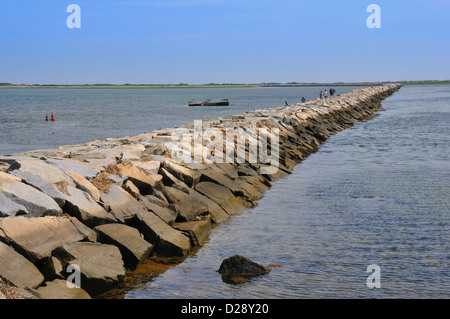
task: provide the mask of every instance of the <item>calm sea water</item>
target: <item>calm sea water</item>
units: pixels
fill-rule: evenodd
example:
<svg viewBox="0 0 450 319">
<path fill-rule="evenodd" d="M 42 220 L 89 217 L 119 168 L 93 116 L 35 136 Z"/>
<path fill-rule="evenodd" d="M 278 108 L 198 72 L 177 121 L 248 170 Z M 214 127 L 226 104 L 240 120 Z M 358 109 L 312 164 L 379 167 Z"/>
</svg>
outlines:
<svg viewBox="0 0 450 319">
<path fill-rule="evenodd" d="M 151 89 L 0 89 L 0 155 L 15 153 L 37 149 L 56 148 L 62 145 L 72 145 L 110 137 L 132 136 L 161 128 L 177 127 L 194 121 L 234 115 L 257 108 L 275 107 L 284 105 L 286 101 L 292 104 L 300 101 L 303 96 L 308 100 L 318 98 L 320 90 L 330 88 L 316 87 L 298 88 L 263 88 Z M 231 105 L 227 107 L 188 107 L 188 101 L 192 99 L 201 101 L 206 99 L 219 100 L 229 98 Z M 45 115 L 54 112 L 57 122 L 44 122 Z M 344 93 L 354 89 L 354 87 L 337 87 L 337 93 Z"/>
<path fill-rule="evenodd" d="M 246 210 L 214 229 L 202 248 L 179 265 L 169 269 L 159 276 L 128 291 L 125 298 L 450 298 L 450 86 L 405 87 L 384 102 L 384 111 L 371 121 L 359 124 L 330 138 L 318 151 L 296 167 L 292 175 L 276 182 L 260 201 L 256 208 Z M 264 265 L 277 264 L 269 274 L 238 285 L 225 284 L 217 272 L 222 260 L 235 254 L 241 254 Z M 367 284 L 367 267 L 373 264 L 380 266 L 381 288 L 368 289 Z"/>
</svg>

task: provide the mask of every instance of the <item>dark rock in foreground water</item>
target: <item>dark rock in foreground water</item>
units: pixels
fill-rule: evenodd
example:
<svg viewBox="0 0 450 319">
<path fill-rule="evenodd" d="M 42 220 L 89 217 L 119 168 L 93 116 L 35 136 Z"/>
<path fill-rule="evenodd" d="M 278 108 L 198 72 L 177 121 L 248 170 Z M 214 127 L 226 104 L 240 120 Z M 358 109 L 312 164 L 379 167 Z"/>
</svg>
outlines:
<svg viewBox="0 0 450 319">
<path fill-rule="evenodd" d="M 269 268 L 256 263 L 245 257 L 240 255 L 235 255 L 224 260 L 221 265 L 218 271 L 222 276 L 222 280 L 227 283 L 237 284 L 238 283 L 243 282 L 252 277 L 268 274 L 271 270 Z"/>
</svg>

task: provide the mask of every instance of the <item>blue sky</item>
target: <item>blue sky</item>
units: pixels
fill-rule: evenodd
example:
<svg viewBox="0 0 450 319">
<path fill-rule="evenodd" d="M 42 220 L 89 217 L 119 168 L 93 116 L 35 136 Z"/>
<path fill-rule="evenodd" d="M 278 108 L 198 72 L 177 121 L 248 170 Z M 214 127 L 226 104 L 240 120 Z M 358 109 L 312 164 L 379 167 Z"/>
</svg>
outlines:
<svg viewBox="0 0 450 319">
<path fill-rule="evenodd" d="M 352 0 L 348 1 L 292 0 L 97 0 L 0 0 L 0 82 L 38 84 L 59 83 L 63 84 L 106 83 L 236 83 L 367 81 L 450 79 L 450 0 Z M 369 29 L 366 24 L 368 4 L 377 3 L 381 8 L 381 29 Z M 79 4 L 81 11 L 81 29 L 69 29 L 66 24 L 68 4 Z"/>
</svg>

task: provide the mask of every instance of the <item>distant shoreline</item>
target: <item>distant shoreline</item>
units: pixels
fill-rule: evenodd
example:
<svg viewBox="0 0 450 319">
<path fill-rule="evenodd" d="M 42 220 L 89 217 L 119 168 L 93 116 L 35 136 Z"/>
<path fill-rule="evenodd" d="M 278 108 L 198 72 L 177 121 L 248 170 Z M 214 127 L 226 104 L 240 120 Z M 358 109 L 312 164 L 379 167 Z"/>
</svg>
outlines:
<svg viewBox="0 0 450 319">
<path fill-rule="evenodd" d="M 91 84 L 77 85 L 73 84 L 69 85 L 59 84 L 35 84 L 31 85 L 25 84 L 0 83 L 0 88 L 33 88 L 40 89 L 44 88 L 69 89 L 152 89 L 203 88 L 241 88 L 264 87 L 331 87 L 354 86 L 367 86 L 380 85 L 392 83 L 398 83 L 404 85 L 446 85 L 450 84 L 450 80 L 432 80 L 428 81 L 414 81 L 382 82 L 346 82 L 324 83 L 317 83 L 313 82 L 309 83 L 299 83 L 295 82 L 283 83 L 277 83 L 273 82 L 269 83 L 249 84 L 238 84 L 232 83 L 218 84 L 214 83 L 206 84 L 186 84 L 182 83 L 178 84 L 98 84 Z"/>
</svg>

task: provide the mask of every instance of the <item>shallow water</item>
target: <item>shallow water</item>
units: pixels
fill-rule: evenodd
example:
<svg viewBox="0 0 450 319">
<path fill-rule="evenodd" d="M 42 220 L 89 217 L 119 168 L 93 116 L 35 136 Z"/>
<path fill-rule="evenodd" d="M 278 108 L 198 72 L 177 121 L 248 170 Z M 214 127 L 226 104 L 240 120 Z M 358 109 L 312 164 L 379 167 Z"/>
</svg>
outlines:
<svg viewBox="0 0 450 319">
<path fill-rule="evenodd" d="M 72 145 L 110 137 L 134 136 L 149 131 L 180 126 L 202 119 L 213 119 L 230 115 L 236 115 L 254 109 L 281 106 L 287 102 L 291 104 L 297 103 L 304 97 L 309 100 L 317 98 L 320 91 L 329 88 L 317 87 L 273 88 L 200 88 L 178 89 L 19 89 L 0 89 L 0 155 L 15 153 L 38 149 L 57 148 L 62 145 Z M 192 99 L 201 101 L 206 99 L 219 100 L 225 98 L 230 99 L 230 107 L 188 107 L 188 101 Z M 54 112 L 57 122 L 44 122 L 45 115 Z M 337 87 L 338 94 L 350 91 L 356 87 Z"/>
<path fill-rule="evenodd" d="M 375 118 L 331 137 L 318 151 L 296 167 L 292 175 L 277 181 L 253 209 L 247 209 L 215 228 L 202 248 L 193 256 L 148 281 L 135 286 L 125 294 L 126 298 L 450 298 L 450 102 L 450 86 L 418 86 L 404 88 L 383 102 L 384 110 Z M 244 284 L 234 285 L 223 283 L 217 271 L 222 260 L 234 254 L 241 254 L 263 265 L 277 264 L 268 275 L 254 278 Z M 381 288 L 367 288 L 367 267 L 373 264 L 380 266 Z"/>
</svg>

